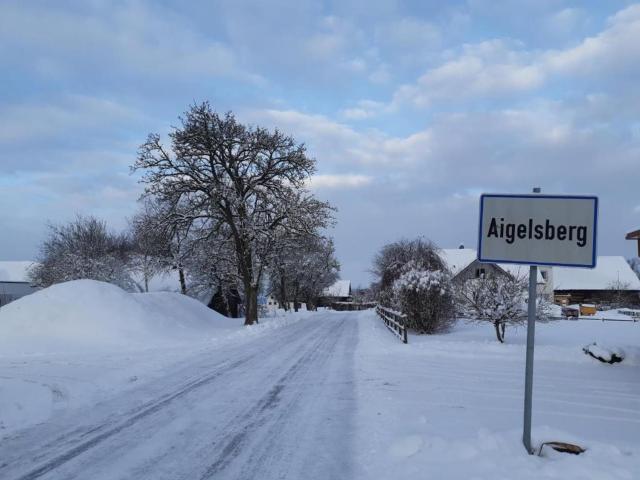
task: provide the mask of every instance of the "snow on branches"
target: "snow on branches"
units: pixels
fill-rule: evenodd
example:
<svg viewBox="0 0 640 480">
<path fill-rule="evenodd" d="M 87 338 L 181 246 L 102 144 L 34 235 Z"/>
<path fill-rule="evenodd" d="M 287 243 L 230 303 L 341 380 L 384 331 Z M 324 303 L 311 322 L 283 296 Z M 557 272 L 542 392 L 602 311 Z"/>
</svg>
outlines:
<svg viewBox="0 0 640 480">
<path fill-rule="evenodd" d="M 167 148 L 161 142 L 159 135 L 151 134 L 140 148 L 133 169 L 143 171 L 142 182 L 146 184 L 145 194 L 170 205 L 179 206 L 172 215 L 172 220 L 181 224 L 194 240 L 228 244 L 227 250 L 233 252 L 236 275 L 243 288 L 245 299 L 245 324 L 257 322 L 257 297 L 265 271 L 272 260 L 279 239 L 292 232 L 309 234 L 330 225 L 332 207 L 316 199 L 305 188 L 305 183 L 315 171 L 315 160 L 307 156 L 305 146 L 279 131 L 244 125 L 238 122 L 231 112 L 220 116 L 207 102 L 192 105 L 181 120 L 181 125 L 170 132 L 171 147 Z"/>
</svg>

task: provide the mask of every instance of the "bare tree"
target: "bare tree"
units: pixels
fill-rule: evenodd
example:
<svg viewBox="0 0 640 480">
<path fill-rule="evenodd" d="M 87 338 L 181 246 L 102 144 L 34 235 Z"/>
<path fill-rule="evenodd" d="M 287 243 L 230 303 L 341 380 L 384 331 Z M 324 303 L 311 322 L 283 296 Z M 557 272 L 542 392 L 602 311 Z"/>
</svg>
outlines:
<svg viewBox="0 0 640 480">
<path fill-rule="evenodd" d="M 207 102 L 191 107 L 181 120 L 181 126 L 170 132 L 171 148 L 163 146 L 158 135 L 152 133 L 141 147 L 133 169 L 142 171 L 147 194 L 156 196 L 172 205 L 182 205 L 180 211 L 174 212 L 176 219 L 189 225 L 190 229 L 198 233 L 197 241 L 212 238 L 229 242 L 235 255 L 237 275 L 242 284 L 246 303 L 245 324 L 250 325 L 257 321 L 257 297 L 265 268 L 269 265 L 279 230 L 283 228 L 309 229 L 327 225 L 330 221 L 330 210 L 328 204 L 318 201 L 304 189 L 304 183 L 315 170 L 315 161 L 307 156 L 305 146 L 278 131 L 271 132 L 263 128 L 246 126 L 238 123 L 231 112 L 220 117 Z M 303 224 L 313 218 L 313 227 Z"/>
<path fill-rule="evenodd" d="M 109 232 L 106 223 L 95 218 L 78 216 L 75 220 L 65 225 L 51 225 L 49 234 L 42 245 L 39 263 L 31 271 L 32 281 L 39 286 L 46 287 L 59 282 L 81 279 L 93 279 L 113 283 L 128 290 L 133 290 L 133 283 L 130 275 L 129 266 L 131 243 L 126 235 Z"/>
<path fill-rule="evenodd" d="M 631 286 L 629 282 L 618 280 L 616 280 L 611 282 L 607 285 L 607 289 L 611 292 L 611 298 L 614 308 L 618 308 L 628 306 L 636 302 L 633 300 L 637 300 L 635 294 L 630 292 Z"/>
</svg>

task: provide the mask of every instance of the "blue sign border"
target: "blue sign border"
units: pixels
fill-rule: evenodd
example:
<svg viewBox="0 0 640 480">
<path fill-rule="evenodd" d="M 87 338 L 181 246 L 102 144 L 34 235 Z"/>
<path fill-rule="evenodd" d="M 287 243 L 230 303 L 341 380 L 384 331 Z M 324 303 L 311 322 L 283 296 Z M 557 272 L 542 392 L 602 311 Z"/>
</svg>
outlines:
<svg viewBox="0 0 640 480">
<path fill-rule="evenodd" d="M 595 268 L 597 263 L 597 232 L 599 205 L 599 200 L 597 196 L 589 195 L 557 195 L 535 194 L 481 194 L 480 199 L 480 210 L 478 234 L 478 243 L 477 260 L 481 263 L 499 263 L 525 265 L 558 266 L 581 268 Z M 489 259 L 481 257 L 482 253 L 482 225 L 484 209 L 484 199 L 487 198 L 516 198 L 553 199 L 569 199 L 594 200 L 594 222 L 592 244 L 592 264 L 573 264 L 537 262 L 520 262 L 511 260 Z"/>
</svg>

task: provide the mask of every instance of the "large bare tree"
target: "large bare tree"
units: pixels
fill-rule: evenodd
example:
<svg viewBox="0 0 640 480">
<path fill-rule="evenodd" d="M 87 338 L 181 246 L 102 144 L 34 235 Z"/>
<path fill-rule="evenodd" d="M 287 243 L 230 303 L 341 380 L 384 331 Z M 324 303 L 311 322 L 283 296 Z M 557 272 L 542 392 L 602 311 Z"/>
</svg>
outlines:
<svg viewBox="0 0 640 480">
<path fill-rule="evenodd" d="M 133 169 L 143 171 L 142 182 L 146 184 L 146 193 L 172 205 L 181 205 L 173 214 L 178 221 L 189 224 L 196 241 L 216 239 L 221 242 L 229 242 L 235 255 L 236 270 L 243 287 L 245 302 L 245 324 L 250 325 L 257 321 L 257 298 L 264 271 L 276 246 L 279 231 L 283 229 L 314 230 L 330 223 L 330 206 L 317 200 L 305 190 L 305 181 L 315 172 L 315 161 L 307 156 L 305 146 L 277 130 L 273 131 L 258 127 L 246 126 L 238 122 L 232 113 L 220 115 L 206 102 L 191 107 L 180 120 L 182 124 L 169 134 L 171 146 L 163 146 L 159 135 L 152 133 L 141 147 Z"/>
</svg>

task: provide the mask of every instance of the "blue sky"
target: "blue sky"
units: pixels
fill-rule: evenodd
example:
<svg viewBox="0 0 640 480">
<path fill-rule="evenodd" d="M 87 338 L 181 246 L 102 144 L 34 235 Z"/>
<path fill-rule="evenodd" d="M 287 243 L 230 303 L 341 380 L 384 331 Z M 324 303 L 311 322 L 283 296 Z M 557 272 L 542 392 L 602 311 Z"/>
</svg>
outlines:
<svg viewBox="0 0 640 480">
<path fill-rule="evenodd" d="M 442 247 L 474 246 L 480 192 L 528 192 L 535 184 L 545 192 L 600 195 L 600 254 L 634 255 L 634 244 L 624 240 L 624 233 L 640 226 L 640 5 L 629 2 L 572 2 L 549 0 L 440 2 L 354 1 L 156 1 L 36 1 L 4 1 L 0 5 L 0 205 L 0 260 L 33 259 L 49 222 L 64 222 L 79 213 L 101 216 L 115 228 L 124 228 L 142 189 L 129 171 L 138 146 L 150 131 L 165 134 L 191 102 L 208 100 L 220 111 L 233 110 L 243 122 L 279 128 L 306 144 L 319 165 L 312 189 L 339 209 L 334 235 L 344 277 L 366 285 L 371 258 L 382 244 L 403 237 L 426 236 Z"/>
</svg>

